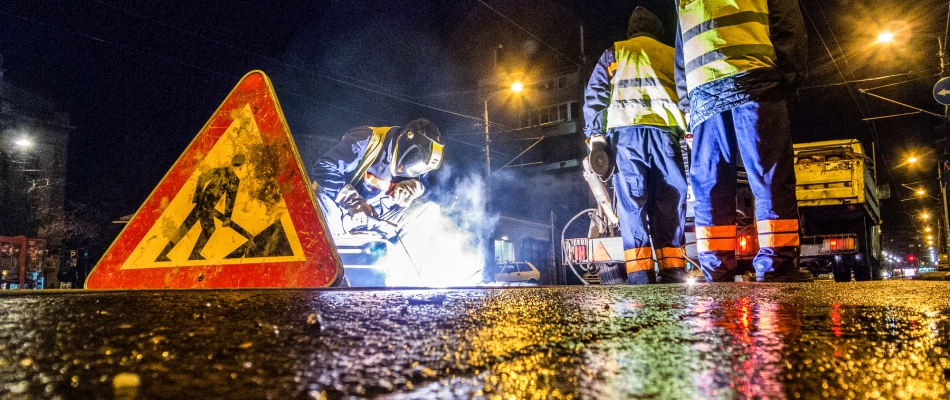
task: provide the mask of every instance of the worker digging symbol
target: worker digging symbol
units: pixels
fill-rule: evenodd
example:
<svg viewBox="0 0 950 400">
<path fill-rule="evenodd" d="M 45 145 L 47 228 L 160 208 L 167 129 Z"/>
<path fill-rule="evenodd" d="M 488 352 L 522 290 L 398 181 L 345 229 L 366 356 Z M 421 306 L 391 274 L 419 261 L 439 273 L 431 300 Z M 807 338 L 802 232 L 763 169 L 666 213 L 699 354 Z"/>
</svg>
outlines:
<svg viewBox="0 0 950 400">
<path fill-rule="evenodd" d="M 205 172 L 199 177 L 193 202 L 195 206 L 158 256 L 155 262 L 169 262 L 168 254 L 196 223 L 200 223 L 202 230 L 189 256 L 188 260 L 205 260 L 201 252 L 216 229 L 214 219 L 218 218 L 221 222 L 223 227 L 229 227 L 250 240 L 253 236 L 231 220 L 240 180 L 233 170 L 244 164 L 246 157 L 242 154 L 237 154 L 232 157 L 231 166 L 218 168 Z M 218 211 L 215 206 L 226 196 L 224 212 Z"/>
</svg>

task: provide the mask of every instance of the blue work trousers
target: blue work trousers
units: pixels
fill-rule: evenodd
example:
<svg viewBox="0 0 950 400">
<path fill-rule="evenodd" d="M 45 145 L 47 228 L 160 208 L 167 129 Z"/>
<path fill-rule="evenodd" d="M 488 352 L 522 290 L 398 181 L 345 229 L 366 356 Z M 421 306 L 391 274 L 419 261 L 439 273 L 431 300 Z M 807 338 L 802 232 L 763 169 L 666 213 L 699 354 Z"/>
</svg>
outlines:
<svg viewBox="0 0 950 400">
<path fill-rule="evenodd" d="M 614 178 L 618 201 L 618 215 L 627 264 L 628 278 L 634 273 L 634 277 L 628 279 L 628 283 L 652 283 L 654 276 L 651 242 L 659 260 L 661 281 L 674 282 L 685 279 L 685 275 L 672 269 L 683 271 L 685 260 L 680 249 L 685 243 L 684 231 L 687 185 L 681 148 L 665 130 L 649 126 L 640 125 L 616 128 L 611 137 L 616 153 L 617 172 Z M 676 277 L 664 278 L 665 272 L 677 273 Z"/>
<path fill-rule="evenodd" d="M 750 102 L 713 116 L 695 126 L 690 177 L 696 201 L 694 207 L 701 268 L 707 281 L 732 281 L 736 265 L 735 245 L 737 171 L 737 158 L 741 157 L 755 201 L 755 214 L 758 228 L 760 248 L 753 261 L 757 275 L 782 275 L 796 272 L 799 257 L 798 220 L 799 216 L 795 190 L 796 182 L 793 165 L 793 153 L 787 105 L 784 101 Z M 721 233 L 721 243 L 728 244 L 728 229 L 731 225 L 732 249 L 722 245 L 704 252 L 699 234 L 701 230 Z M 773 226 L 786 228 L 768 229 Z"/>
</svg>

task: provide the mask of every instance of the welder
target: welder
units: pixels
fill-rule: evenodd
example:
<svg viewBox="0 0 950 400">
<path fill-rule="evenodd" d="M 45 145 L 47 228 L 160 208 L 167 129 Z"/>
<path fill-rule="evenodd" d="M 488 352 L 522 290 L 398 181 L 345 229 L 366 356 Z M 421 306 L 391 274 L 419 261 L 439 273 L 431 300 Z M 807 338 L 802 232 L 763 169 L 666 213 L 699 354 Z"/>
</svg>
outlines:
<svg viewBox="0 0 950 400">
<path fill-rule="evenodd" d="M 616 43 L 602 55 L 593 72 L 586 90 L 584 111 L 586 123 L 585 129 L 591 153 L 589 159 L 595 172 L 604 172 L 603 178 L 608 178 L 611 171 L 602 167 L 612 152 L 616 161 L 615 187 L 618 199 L 618 214 L 625 259 L 628 284 L 677 283 L 686 281 L 686 261 L 681 248 L 684 244 L 684 225 L 687 187 L 682 152 L 679 143 L 685 132 L 684 117 L 678 107 L 673 71 L 674 48 L 658 41 L 663 33 L 662 23 L 654 14 L 642 7 L 637 7 L 630 16 L 626 40 Z M 654 271 L 654 256 L 659 270 Z"/>
<path fill-rule="evenodd" d="M 412 202 L 420 197 L 429 185 L 428 174 L 441 166 L 443 152 L 440 131 L 431 121 L 419 118 L 410 122 L 405 126 L 376 127 L 362 126 L 354 128 L 347 132 L 340 142 L 319 158 L 311 168 L 310 173 L 331 234 L 337 235 L 358 230 L 370 230 L 380 228 L 379 221 L 388 226 L 397 226 L 402 223 Z"/>
<path fill-rule="evenodd" d="M 695 220 L 698 256 L 706 281 L 733 281 L 735 272 L 737 160 L 742 160 L 755 201 L 759 251 L 753 261 L 757 281 L 802 281 L 812 279 L 811 275 L 799 269 L 800 244 L 791 135 L 788 108 L 805 72 L 807 38 L 798 2 L 794 0 L 694 0 L 678 2 L 678 26 L 676 38 L 676 78 L 681 110 L 688 112 L 688 124 L 694 136 L 690 175 L 695 201 Z"/>
</svg>

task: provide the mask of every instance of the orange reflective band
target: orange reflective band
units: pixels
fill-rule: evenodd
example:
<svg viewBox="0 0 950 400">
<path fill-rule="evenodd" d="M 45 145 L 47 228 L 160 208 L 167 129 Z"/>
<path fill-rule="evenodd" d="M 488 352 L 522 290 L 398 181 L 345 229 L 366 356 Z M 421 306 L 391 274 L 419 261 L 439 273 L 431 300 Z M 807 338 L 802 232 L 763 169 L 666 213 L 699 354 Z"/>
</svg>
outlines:
<svg viewBox="0 0 950 400">
<path fill-rule="evenodd" d="M 626 262 L 626 272 L 628 273 L 641 271 L 652 270 L 653 268 L 653 259 L 639 259 L 641 260 L 630 261 Z"/>
<path fill-rule="evenodd" d="M 796 219 L 782 219 L 778 220 L 761 220 L 756 222 L 757 231 L 761 233 L 774 232 L 798 232 L 799 228 L 799 221 Z"/>
<path fill-rule="evenodd" d="M 608 76 L 612 77 L 618 68 L 617 61 L 609 63 L 608 68 L 607 67 Z"/>
<path fill-rule="evenodd" d="M 667 247 L 658 249 L 657 261 L 660 269 L 671 268 L 684 268 L 686 264 L 685 256 L 681 248 L 675 247 Z"/>
<path fill-rule="evenodd" d="M 795 247 L 800 245 L 800 241 L 798 233 L 781 233 L 779 234 L 762 234 L 758 235 L 759 247 Z"/>
<path fill-rule="evenodd" d="M 697 252 L 716 251 L 735 251 L 736 246 L 736 242 L 735 238 L 725 238 L 721 239 L 697 239 Z"/>
<path fill-rule="evenodd" d="M 684 254 L 681 248 L 677 247 L 667 247 L 658 249 L 658 258 L 684 258 Z"/>
<path fill-rule="evenodd" d="M 643 259 L 652 259 L 653 255 L 651 247 L 639 247 L 641 248 L 626 249 L 624 252 L 624 256 L 625 260 L 630 261 L 638 260 Z"/>
<path fill-rule="evenodd" d="M 737 229 L 735 225 L 727 225 L 723 226 L 696 226 L 695 229 L 696 239 L 722 238 L 734 238 L 737 233 Z"/>
<path fill-rule="evenodd" d="M 660 269 L 679 268 L 686 268 L 686 260 L 682 258 L 662 258 L 658 260 L 659 267 Z"/>
</svg>

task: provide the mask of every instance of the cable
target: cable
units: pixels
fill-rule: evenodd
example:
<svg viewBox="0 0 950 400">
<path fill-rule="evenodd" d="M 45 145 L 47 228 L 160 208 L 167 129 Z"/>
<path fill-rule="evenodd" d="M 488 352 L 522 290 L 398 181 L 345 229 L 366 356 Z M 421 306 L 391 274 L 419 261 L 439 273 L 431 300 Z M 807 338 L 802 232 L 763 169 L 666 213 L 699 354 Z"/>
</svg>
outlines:
<svg viewBox="0 0 950 400">
<path fill-rule="evenodd" d="M 477 1 L 482 4 L 489 9 L 497 14 L 517 27 L 539 42 L 552 50 L 559 55 L 570 61 L 573 64 L 580 67 L 580 64 L 575 61 L 571 58 L 565 55 L 552 46 L 542 40 L 509 18 L 486 3 L 482 0 Z"/>
<path fill-rule="evenodd" d="M 567 222 L 562 230 L 561 237 L 561 243 L 563 244 L 564 242 L 567 228 L 578 218 L 582 216 L 583 214 L 591 212 L 595 212 L 598 210 L 594 208 L 589 208 L 582 211 L 576 215 Z M 582 283 L 585 286 L 590 285 L 576 270 L 573 263 L 570 258 L 571 257 L 566 257 L 566 260 L 571 269 L 574 274 Z"/>
</svg>

